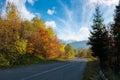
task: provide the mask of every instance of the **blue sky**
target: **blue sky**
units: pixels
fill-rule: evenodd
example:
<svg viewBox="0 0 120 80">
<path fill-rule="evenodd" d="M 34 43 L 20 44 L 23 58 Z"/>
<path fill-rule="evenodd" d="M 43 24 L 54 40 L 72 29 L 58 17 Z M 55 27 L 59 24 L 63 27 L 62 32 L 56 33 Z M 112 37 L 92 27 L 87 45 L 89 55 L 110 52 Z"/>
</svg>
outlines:
<svg viewBox="0 0 120 80">
<path fill-rule="evenodd" d="M 74 40 L 78 41 L 87 40 L 89 36 L 89 32 L 91 28 L 94 11 L 97 4 L 100 6 L 102 14 L 103 14 L 104 22 L 105 24 L 109 24 L 107 23 L 112 22 L 115 6 L 116 5 L 117 5 L 119 0 L 0 0 L 1 3 L 0 4 L 4 4 L 4 8 L 5 7 L 7 2 L 9 2 L 14 3 L 17 7 L 17 8 L 21 15 L 22 19 L 26 20 L 24 19 L 30 20 L 34 17 L 37 16 L 45 22 L 45 23 L 48 27 L 52 27 L 56 34 L 59 39 L 66 40 Z M 3 14 L 5 13 L 3 8 Z"/>
</svg>

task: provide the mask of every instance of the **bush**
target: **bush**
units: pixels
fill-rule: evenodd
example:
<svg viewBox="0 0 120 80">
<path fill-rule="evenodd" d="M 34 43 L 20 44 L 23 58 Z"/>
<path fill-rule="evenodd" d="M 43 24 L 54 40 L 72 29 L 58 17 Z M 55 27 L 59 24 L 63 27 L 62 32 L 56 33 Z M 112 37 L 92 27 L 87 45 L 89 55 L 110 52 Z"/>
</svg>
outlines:
<svg viewBox="0 0 120 80">
<path fill-rule="evenodd" d="M 25 55 L 21 55 L 18 59 L 16 63 L 18 64 L 16 65 L 22 65 L 35 64 L 41 63 L 43 60 L 40 58 L 31 54 L 23 54 Z"/>
<path fill-rule="evenodd" d="M 75 54 L 74 48 L 69 44 L 68 43 L 65 47 L 65 56 L 69 58 L 73 58 Z"/>
<path fill-rule="evenodd" d="M 0 52 L 0 67 L 4 67 L 7 66 L 5 67 L 9 66 L 9 62 Z"/>
<path fill-rule="evenodd" d="M 87 58 L 92 58 L 92 53 L 90 49 L 79 49 L 77 52 L 76 57 Z"/>
</svg>

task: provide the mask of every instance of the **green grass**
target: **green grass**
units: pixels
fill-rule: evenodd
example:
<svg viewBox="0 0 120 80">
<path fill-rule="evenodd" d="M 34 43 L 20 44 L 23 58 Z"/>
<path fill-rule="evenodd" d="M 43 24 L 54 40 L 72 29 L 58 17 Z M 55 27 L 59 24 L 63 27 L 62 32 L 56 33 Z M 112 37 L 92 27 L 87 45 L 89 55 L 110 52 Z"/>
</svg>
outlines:
<svg viewBox="0 0 120 80">
<path fill-rule="evenodd" d="M 90 60 L 87 65 L 87 66 L 83 75 L 83 80 L 102 80 L 99 74 L 99 69 L 98 62 L 94 60 Z"/>
</svg>

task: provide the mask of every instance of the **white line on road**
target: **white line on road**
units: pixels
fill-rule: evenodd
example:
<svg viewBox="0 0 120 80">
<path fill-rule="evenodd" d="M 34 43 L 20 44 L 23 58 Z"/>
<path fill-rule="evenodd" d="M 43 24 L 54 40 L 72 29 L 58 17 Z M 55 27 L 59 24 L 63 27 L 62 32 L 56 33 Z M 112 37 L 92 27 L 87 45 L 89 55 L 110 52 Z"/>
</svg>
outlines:
<svg viewBox="0 0 120 80">
<path fill-rule="evenodd" d="M 26 77 L 20 80 L 27 80 L 32 78 L 46 73 L 51 72 L 64 67 L 70 65 L 70 63 L 68 63 L 68 64 L 54 68 L 43 72 L 34 74 L 30 76 Z"/>
</svg>

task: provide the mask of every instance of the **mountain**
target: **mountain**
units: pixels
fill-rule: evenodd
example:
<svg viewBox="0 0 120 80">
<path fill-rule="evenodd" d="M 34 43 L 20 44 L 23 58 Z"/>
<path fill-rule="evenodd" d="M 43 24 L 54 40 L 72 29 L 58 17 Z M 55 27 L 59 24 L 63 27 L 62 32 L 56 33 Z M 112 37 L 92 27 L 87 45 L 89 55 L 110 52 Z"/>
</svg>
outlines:
<svg viewBox="0 0 120 80">
<path fill-rule="evenodd" d="M 67 41 L 63 40 L 60 40 L 60 43 L 68 44 L 70 43 L 77 42 L 74 40 L 65 40 Z"/>
<path fill-rule="evenodd" d="M 77 41 L 73 42 L 68 44 L 70 44 L 76 49 L 82 48 L 85 49 L 90 47 L 87 45 L 87 43 L 88 41 Z"/>
<path fill-rule="evenodd" d="M 81 41 L 69 40 L 68 41 L 60 40 L 60 42 L 66 44 L 70 44 L 76 49 L 82 48 L 85 49 L 90 47 L 87 45 L 88 40 L 87 42 L 87 40 Z"/>
</svg>

